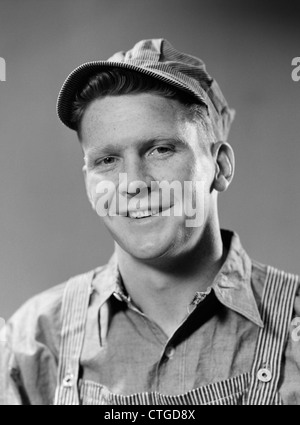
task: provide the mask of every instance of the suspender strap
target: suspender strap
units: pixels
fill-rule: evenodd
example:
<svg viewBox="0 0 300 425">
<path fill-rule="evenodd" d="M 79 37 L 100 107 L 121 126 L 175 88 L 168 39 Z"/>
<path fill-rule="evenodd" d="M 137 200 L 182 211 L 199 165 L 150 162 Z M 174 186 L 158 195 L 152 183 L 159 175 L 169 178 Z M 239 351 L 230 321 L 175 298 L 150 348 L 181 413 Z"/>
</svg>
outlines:
<svg viewBox="0 0 300 425">
<path fill-rule="evenodd" d="M 77 385 L 79 370 L 79 362 L 84 340 L 84 333 L 91 289 L 91 284 L 94 274 L 94 270 L 85 274 L 77 276 L 69 280 L 64 291 L 62 303 L 62 327 L 58 371 L 58 381 L 55 396 L 54 405 L 75 405 L 79 404 L 79 399 Z"/>
<path fill-rule="evenodd" d="M 247 404 L 254 405 L 265 405 L 277 403 L 278 382 L 280 377 L 281 363 L 282 356 L 287 339 L 290 322 L 292 317 L 295 295 L 299 281 L 298 276 L 279 271 L 274 268 L 269 266 L 267 271 L 267 275 L 262 298 L 261 311 L 261 317 L 265 326 L 259 332 L 254 360 L 251 373 L 251 379 L 248 393 Z"/>
</svg>

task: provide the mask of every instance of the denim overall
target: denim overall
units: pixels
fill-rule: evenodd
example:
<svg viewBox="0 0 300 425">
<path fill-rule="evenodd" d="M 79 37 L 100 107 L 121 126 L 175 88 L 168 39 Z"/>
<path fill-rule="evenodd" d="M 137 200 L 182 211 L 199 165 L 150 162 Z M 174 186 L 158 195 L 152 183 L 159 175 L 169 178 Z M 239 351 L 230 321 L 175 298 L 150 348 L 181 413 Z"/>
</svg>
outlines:
<svg viewBox="0 0 300 425">
<path fill-rule="evenodd" d="M 62 316 L 63 320 L 58 370 L 58 381 L 55 396 L 54 404 L 59 405 L 191 405 L 279 405 L 283 404 L 278 389 L 278 384 L 280 376 L 281 361 L 288 335 L 289 326 L 292 316 L 295 295 L 298 284 L 298 276 L 286 273 L 269 266 L 263 292 L 260 311 L 264 327 L 259 330 L 252 366 L 250 371 L 234 377 L 197 388 L 180 395 L 166 395 L 156 392 L 145 392 L 129 395 L 115 394 L 109 391 L 107 387 L 95 382 L 79 380 L 79 368 L 80 356 L 83 345 L 86 320 L 93 279 L 95 271 L 90 272 L 69 280 L 64 291 L 62 307 Z"/>
</svg>

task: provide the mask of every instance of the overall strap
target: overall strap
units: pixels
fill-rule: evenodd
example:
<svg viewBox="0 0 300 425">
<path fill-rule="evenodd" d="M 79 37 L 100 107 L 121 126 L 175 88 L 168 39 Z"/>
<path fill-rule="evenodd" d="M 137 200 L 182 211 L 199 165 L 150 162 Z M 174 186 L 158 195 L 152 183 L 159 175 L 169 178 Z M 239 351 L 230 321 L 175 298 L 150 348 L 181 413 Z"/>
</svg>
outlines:
<svg viewBox="0 0 300 425">
<path fill-rule="evenodd" d="M 251 377 L 246 404 L 255 405 L 262 405 L 277 404 L 281 403 L 278 391 L 278 384 L 280 376 L 282 357 L 287 339 L 290 322 L 292 317 L 295 295 L 299 282 L 299 277 L 276 269 L 268 265 L 267 275 L 263 293 L 260 311 L 264 327 L 259 332 L 255 354 L 251 373 Z"/>
<path fill-rule="evenodd" d="M 58 379 L 54 403 L 56 405 L 75 405 L 79 404 L 79 400 L 77 384 L 79 372 L 79 364 L 84 338 L 84 334 L 88 308 L 91 291 L 91 285 L 94 275 L 94 271 L 71 278 L 67 283 L 64 291 L 62 303 L 62 325 L 60 349 L 58 368 Z"/>
</svg>

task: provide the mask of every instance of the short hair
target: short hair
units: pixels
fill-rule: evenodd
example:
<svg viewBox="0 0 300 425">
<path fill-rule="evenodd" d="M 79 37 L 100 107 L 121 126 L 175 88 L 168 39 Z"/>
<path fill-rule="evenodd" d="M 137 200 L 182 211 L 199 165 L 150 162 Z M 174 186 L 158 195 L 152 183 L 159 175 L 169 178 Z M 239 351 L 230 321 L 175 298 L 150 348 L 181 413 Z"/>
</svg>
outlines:
<svg viewBox="0 0 300 425">
<path fill-rule="evenodd" d="M 71 120 L 75 125 L 75 127 L 80 141 L 81 137 L 81 124 L 83 116 L 90 103 L 97 99 L 103 98 L 107 96 L 132 95 L 145 93 L 154 94 L 169 99 L 173 99 L 178 101 L 185 107 L 188 118 L 201 124 L 206 131 L 213 133 L 210 119 L 207 113 L 206 105 L 200 102 L 196 103 L 194 98 L 190 94 L 178 89 L 167 83 L 150 76 L 143 75 L 135 71 L 117 68 L 104 70 L 104 71 L 91 77 L 87 83 L 80 92 L 78 92 L 72 106 L 72 111 Z"/>
</svg>

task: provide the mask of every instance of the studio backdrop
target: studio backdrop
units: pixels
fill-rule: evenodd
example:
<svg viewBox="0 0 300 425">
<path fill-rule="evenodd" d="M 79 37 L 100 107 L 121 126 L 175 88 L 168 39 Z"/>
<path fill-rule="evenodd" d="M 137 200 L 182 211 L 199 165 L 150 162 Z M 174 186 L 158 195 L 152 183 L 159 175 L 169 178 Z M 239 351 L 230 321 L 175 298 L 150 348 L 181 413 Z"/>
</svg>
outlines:
<svg viewBox="0 0 300 425">
<path fill-rule="evenodd" d="M 56 116 L 56 98 L 61 85 L 68 73 L 84 61 L 106 59 L 117 51 L 130 49 L 140 39 L 164 37 L 177 49 L 202 58 L 210 74 L 216 78 L 231 107 L 237 110 L 229 140 L 236 154 L 236 172 L 230 189 L 220 196 L 220 226 L 237 231 L 250 255 L 259 261 L 296 273 L 300 273 L 300 140 L 300 72 L 296 69 L 300 61 L 300 10 L 298 1 L 173 0 L 0 0 L 0 128 L 1 134 L 0 175 L 0 317 L 6 319 L 29 297 L 80 273 L 105 263 L 113 252 L 113 242 L 100 219 L 91 208 L 86 197 L 82 173 L 83 157 L 75 133 L 63 126 Z"/>
</svg>

